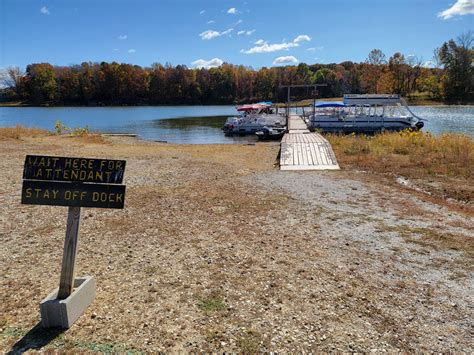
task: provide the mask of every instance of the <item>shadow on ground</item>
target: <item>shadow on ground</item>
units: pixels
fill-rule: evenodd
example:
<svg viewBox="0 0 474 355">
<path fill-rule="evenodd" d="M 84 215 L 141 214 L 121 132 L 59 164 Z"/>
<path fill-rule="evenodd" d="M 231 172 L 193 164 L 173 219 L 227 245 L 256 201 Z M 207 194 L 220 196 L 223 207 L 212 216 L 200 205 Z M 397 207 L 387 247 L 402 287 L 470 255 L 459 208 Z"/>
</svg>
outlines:
<svg viewBox="0 0 474 355">
<path fill-rule="evenodd" d="M 53 340 L 65 331 L 64 329 L 47 329 L 42 327 L 40 322 L 34 326 L 26 335 L 13 345 L 12 349 L 7 354 L 21 354 L 29 350 L 38 350 L 47 345 Z"/>
</svg>

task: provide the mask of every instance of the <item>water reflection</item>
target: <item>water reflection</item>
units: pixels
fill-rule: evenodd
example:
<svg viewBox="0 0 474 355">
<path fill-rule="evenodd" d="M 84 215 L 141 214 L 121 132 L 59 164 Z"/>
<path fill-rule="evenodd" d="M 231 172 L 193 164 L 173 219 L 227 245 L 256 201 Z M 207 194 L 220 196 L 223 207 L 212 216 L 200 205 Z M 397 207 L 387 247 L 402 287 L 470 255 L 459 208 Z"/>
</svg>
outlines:
<svg viewBox="0 0 474 355">
<path fill-rule="evenodd" d="M 223 134 L 222 128 L 228 116 L 210 116 L 208 117 L 183 117 L 177 118 L 159 119 L 146 122 L 143 122 L 143 126 L 140 130 L 140 136 L 145 139 L 177 143 L 194 144 L 217 143 L 254 143 L 258 140 L 256 136 L 236 136 L 228 137 Z"/>
</svg>

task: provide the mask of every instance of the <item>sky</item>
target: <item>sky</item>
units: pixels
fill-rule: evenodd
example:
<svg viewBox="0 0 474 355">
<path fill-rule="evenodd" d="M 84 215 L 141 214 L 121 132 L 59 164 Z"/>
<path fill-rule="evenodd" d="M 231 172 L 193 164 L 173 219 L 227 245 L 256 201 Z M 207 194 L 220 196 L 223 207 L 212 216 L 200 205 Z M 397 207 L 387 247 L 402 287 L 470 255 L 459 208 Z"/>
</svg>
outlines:
<svg viewBox="0 0 474 355">
<path fill-rule="evenodd" d="M 86 61 L 96 62 L 111 61 L 149 66 L 153 63 L 183 64 L 189 67 L 214 67 L 224 62 L 249 66 L 256 68 L 303 63 L 338 63 L 348 60 L 356 62 L 363 62 L 373 48 L 381 49 L 388 57 L 397 52 L 418 57 L 429 65 L 435 48 L 469 30 L 474 30 L 474 0 L 262 0 L 258 1 L 194 0 L 0 0 L 0 68 L 15 66 L 25 69 L 27 64 L 45 62 L 60 66 L 79 64 Z"/>
</svg>

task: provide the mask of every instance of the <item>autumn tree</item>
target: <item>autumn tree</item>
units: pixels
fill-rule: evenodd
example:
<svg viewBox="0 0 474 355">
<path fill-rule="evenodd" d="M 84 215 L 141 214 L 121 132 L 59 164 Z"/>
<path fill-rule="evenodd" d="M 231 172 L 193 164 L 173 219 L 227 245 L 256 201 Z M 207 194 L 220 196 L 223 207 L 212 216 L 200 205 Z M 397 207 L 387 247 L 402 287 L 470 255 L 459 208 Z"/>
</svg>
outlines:
<svg viewBox="0 0 474 355">
<path fill-rule="evenodd" d="M 34 103 L 50 102 L 55 100 L 58 96 L 58 87 L 53 66 L 48 63 L 42 63 L 38 64 L 32 64 L 27 66 L 26 73 L 27 79 L 26 84 L 28 88 L 29 95 L 29 99 Z"/>
<path fill-rule="evenodd" d="M 446 99 L 451 100 L 466 100 L 470 101 L 474 100 L 474 67 L 472 63 L 474 63 L 473 32 L 469 32 L 458 37 L 457 41 L 451 40 L 443 44 L 439 50 L 439 58 L 445 69 L 445 72 L 442 78 L 443 92 Z"/>
<path fill-rule="evenodd" d="M 362 72 L 361 79 L 364 84 L 364 88 L 366 92 L 371 93 L 379 93 L 377 85 L 383 73 L 386 62 L 386 58 L 384 53 L 378 49 L 373 49 L 369 54 L 362 68 Z"/>
</svg>

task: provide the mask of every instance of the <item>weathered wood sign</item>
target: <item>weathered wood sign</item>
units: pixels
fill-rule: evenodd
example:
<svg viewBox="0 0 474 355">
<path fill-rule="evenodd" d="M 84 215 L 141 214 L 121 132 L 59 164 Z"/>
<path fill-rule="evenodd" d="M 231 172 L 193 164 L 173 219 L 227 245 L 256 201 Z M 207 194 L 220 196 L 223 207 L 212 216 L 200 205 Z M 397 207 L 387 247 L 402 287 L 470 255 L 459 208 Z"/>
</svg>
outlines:
<svg viewBox="0 0 474 355">
<path fill-rule="evenodd" d="M 79 158 L 57 157 L 44 156 L 27 155 L 25 161 L 23 179 L 58 181 L 68 181 L 112 184 L 118 184 L 122 183 L 126 161 L 122 160 L 112 160 Z"/>
<path fill-rule="evenodd" d="M 22 191 L 22 198 L 21 202 L 24 204 L 43 205 L 69 206 L 82 207 L 109 208 L 121 209 L 124 207 L 125 189 L 125 185 L 113 185 L 81 183 L 74 183 L 50 181 L 44 181 L 24 180 Z"/>
<path fill-rule="evenodd" d="M 126 161 L 120 160 L 113 160 L 78 158 L 26 155 L 23 175 L 22 204 L 67 206 L 82 207 L 111 208 L 123 208 L 125 197 L 125 185 L 119 185 L 123 179 Z"/>
<path fill-rule="evenodd" d="M 43 326 L 68 328 L 82 313 L 92 300 L 95 293 L 95 283 L 92 278 L 86 278 L 89 286 L 79 287 L 77 292 L 72 294 L 75 282 L 74 272 L 80 221 L 80 207 L 112 208 L 119 209 L 124 208 L 125 194 L 125 185 L 121 185 L 123 179 L 126 161 L 120 160 L 63 157 L 27 155 L 24 164 L 22 193 L 21 204 L 69 206 L 60 281 L 60 285 L 57 292 L 57 299 L 46 299 L 40 304 Z M 91 290 L 88 295 L 81 294 L 82 290 Z M 61 303 L 61 299 L 66 301 L 66 308 Z M 70 312 L 67 304 L 69 301 Z M 76 301 L 72 300 L 76 296 Z"/>
</svg>

